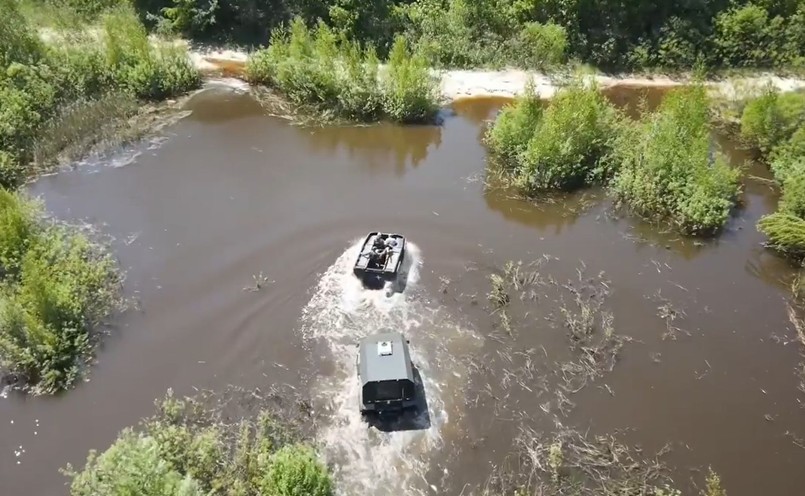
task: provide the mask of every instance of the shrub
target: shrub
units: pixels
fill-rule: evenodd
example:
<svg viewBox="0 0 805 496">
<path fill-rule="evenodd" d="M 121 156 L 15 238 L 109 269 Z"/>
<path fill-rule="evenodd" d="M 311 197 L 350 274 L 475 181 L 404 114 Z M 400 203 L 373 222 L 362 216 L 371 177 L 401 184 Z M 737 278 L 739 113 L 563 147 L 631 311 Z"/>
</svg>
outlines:
<svg viewBox="0 0 805 496">
<path fill-rule="evenodd" d="M 565 61 L 566 51 L 568 43 L 566 31 L 564 27 L 550 22 L 545 24 L 530 22 L 524 25 L 520 32 L 514 47 L 514 59 L 518 61 L 521 66 L 532 68 L 543 69 L 560 64 Z"/>
<path fill-rule="evenodd" d="M 490 152 L 498 157 L 503 165 L 509 168 L 516 167 L 518 158 L 525 150 L 529 142 L 534 135 L 543 113 L 543 106 L 535 90 L 533 80 L 528 80 L 524 94 L 505 106 L 498 115 L 494 123 L 486 133 L 485 140 L 490 149 Z"/>
<path fill-rule="evenodd" d="M 764 154 L 769 154 L 775 147 L 788 140 L 801 125 L 805 124 L 805 93 L 797 93 L 793 92 L 780 94 L 773 90 L 769 90 L 761 96 L 749 102 L 744 109 L 741 120 L 741 134 L 744 139 L 757 148 Z"/>
<path fill-rule="evenodd" d="M 778 182 L 782 183 L 793 173 L 805 174 L 805 124 L 797 130 L 789 140 L 773 149 L 770 155 L 771 168 Z"/>
<path fill-rule="evenodd" d="M 13 62 L 25 64 L 36 64 L 44 57 L 44 47 L 36 33 L 21 14 L 16 0 L 0 0 L 0 40 L 0 70 L 4 69 Z"/>
<path fill-rule="evenodd" d="M 16 187 L 24 178 L 24 171 L 14 156 L 7 152 L 0 150 L 0 188 L 6 188 L 11 189 Z"/>
<path fill-rule="evenodd" d="M 33 238 L 38 235 L 39 229 L 37 222 L 38 206 L 26 200 L 17 194 L 0 188 L 0 279 L 17 276 L 21 265 L 23 256 L 27 251 Z M 0 325 L 0 332 L 4 329 Z"/>
<path fill-rule="evenodd" d="M 614 159 L 621 165 L 611 186 L 619 200 L 641 216 L 652 219 L 669 219 L 685 234 L 710 234 L 720 229 L 727 220 L 739 192 L 739 171 L 731 168 L 720 153 L 713 154 L 707 115 L 708 103 L 704 87 L 698 86 L 670 92 L 665 98 L 659 110 L 647 116 L 619 139 Z"/>
<path fill-rule="evenodd" d="M 146 30 L 131 8 L 120 8 L 104 16 L 104 32 L 107 64 L 111 67 L 115 80 L 120 87 L 131 92 L 139 98 L 154 100 L 168 98 L 199 87 L 201 83 L 200 75 L 182 50 L 171 48 L 156 49 L 149 43 Z"/>
<path fill-rule="evenodd" d="M 99 456 L 93 450 L 89 455 L 86 468 L 80 473 L 70 473 L 73 477 L 70 492 L 71 496 L 108 496 L 129 495 L 150 496 L 200 496 L 204 494 L 196 481 L 189 476 L 183 476 L 160 456 L 160 447 L 157 441 L 150 437 L 126 429 L 111 447 Z"/>
<path fill-rule="evenodd" d="M 529 192 L 549 189 L 572 190 L 585 185 L 603 182 L 611 173 L 608 159 L 617 131 L 617 114 L 614 108 L 595 87 L 587 88 L 577 84 L 558 93 L 552 100 L 524 151 L 520 156 L 519 185 Z"/>
<path fill-rule="evenodd" d="M 306 446 L 294 443 L 296 438 L 287 425 L 282 425 L 266 410 L 261 410 L 256 418 L 243 418 L 240 423 L 222 423 L 220 406 L 211 406 L 207 397 L 176 399 L 170 390 L 165 399 L 157 403 L 158 414 L 141 422 L 141 433 L 126 428 L 111 447 L 99 457 L 93 450 L 82 472 L 76 472 L 69 464 L 64 472 L 72 479 L 71 490 L 72 496 L 111 496 L 120 494 L 155 495 L 193 495 L 226 494 L 234 496 L 332 496 L 333 484 L 326 467 L 317 461 L 314 451 Z"/>
<path fill-rule="evenodd" d="M 41 226 L 38 218 L 41 212 L 39 206 L 17 194 L 0 190 L 0 275 L 5 281 L 0 299 L 0 369 L 16 378 L 19 383 L 31 386 L 37 392 L 53 392 L 68 388 L 78 378 L 81 367 L 93 350 L 89 331 L 111 308 L 117 296 L 118 280 L 112 260 L 82 235 L 58 225 Z"/>
<path fill-rule="evenodd" d="M 429 73 L 427 61 L 420 54 L 410 54 L 405 38 L 400 36 L 395 39 L 389 56 L 388 71 L 383 81 L 383 108 L 386 115 L 392 120 L 404 123 L 422 123 L 431 121 L 435 118 L 438 108 L 436 98 L 436 83 Z"/>
<path fill-rule="evenodd" d="M 374 49 L 370 47 L 362 50 L 357 43 L 336 36 L 330 28 L 322 23 L 312 29 L 308 28 L 300 18 L 295 18 L 288 30 L 274 30 L 270 46 L 251 55 L 246 68 L 247 79 L 252 83 L 268 85 L 280 91 L 290 102 L 299 107 L 311 107 L 321 114 L 366 121 L 384 117 L 400 122 L 420 122 L 432 120 L 436 113 L 435 83 L 431 78 L 423 58 L 410 54 L 403 39 L 399 38 L 392 49 L 387 72 L 382 79 L 382 86 L 378 79 L 378 62 Z"/>
<path fill-rule="evenodd" d="M 784 254 L 798 259 L 805 256 L 805 220 L 789 213 L 780 212 L 776 212 L 760 219 L 758 223 L 758 229 L 766 235 L 769 239 L 767 243 L 768 246 Z"/>
<path fill-rule="evenodd" d="M 330 477 L 325 467 L 318 462 L 312 450 L 302 446 L 295 445 L 283 447 L 271 457 L 267 473 L 261 482 L 260 487 L 262 494 L 269 494 L 275 496 L 331 496 L 333 492 L 333 485 Z"/>
<path fill-rule="evenodd" d="M 728 64 L 735 67 L 745 66 L 758 67 L 771 65 L 770 52 L 769 20 L 766 8 L 750 3 L 720 13 L 715 20 L 715 41 L 718 52 L 722 59 Z"/>
<path fill-rule="evenodd" d="M 801 167 L 797 174 L 788 175 L 783 183 L 783 189 L 782 196 L 780 200 L 779 210 L 796 216 L 805 219 L 805 167 Z M 802 164 L 805 165 L 805 160 Z"/>
</svg>

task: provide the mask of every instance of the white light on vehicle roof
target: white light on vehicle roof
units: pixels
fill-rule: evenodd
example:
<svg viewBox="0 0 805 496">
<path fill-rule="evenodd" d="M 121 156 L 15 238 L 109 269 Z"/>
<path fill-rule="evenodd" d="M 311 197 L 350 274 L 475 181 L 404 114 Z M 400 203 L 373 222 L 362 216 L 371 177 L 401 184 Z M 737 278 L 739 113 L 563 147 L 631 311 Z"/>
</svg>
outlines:
<svg viewBox="0 0 805 496">
<path fill-rule="evenodd" d="M 379 341 L 378 344 L 378 356 L 388 356 L 392 354 L 392 345 L 391 341 Z"/>
</svg>

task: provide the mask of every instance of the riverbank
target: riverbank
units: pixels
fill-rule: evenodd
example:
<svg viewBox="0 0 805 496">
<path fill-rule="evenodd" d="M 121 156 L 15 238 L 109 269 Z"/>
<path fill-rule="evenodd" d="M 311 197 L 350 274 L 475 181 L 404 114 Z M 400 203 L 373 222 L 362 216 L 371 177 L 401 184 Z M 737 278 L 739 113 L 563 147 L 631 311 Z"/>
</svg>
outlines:
<svg viewBox="0 0 805 496">
<path fill-rule="evenodd" d="M 474 98 L 513 98 L 523 93 L 529 78 L 533 79 L 537 93 L 543 99 L 551 98 L 573 75 L 572 70 L 546 73 L 516 69 L 502 70 L 481 70 L 432 70 L 433 77 L 438 77 L 440 94 L 443 100 L 450 102 Z M 750 76 L 738 76 L 706 81 L 705 85 L 711 92 L 710 96 L 731 100 L 740 99 L 756 94 L 768 85 L 781 92 L 805 90 L 805 79 L 782 76 L 772 73 L 758 73 Z M 244 80 L 245 67 L 250 55 L 245 51 L 191 46 L 181 39 L 178 44 L 186 45 L 190 59 L 198 70 L 207 77 L 226 77 Z M 678 76 L 658 75 L 649 76 L 630 74 L 607 75 L 598 73 L 583 75 L 584 80 L 597 83 L 602 89 L 615 88 L 670 88 L 688 84 L 693 78 L 689 75 Z"/>
</svg>

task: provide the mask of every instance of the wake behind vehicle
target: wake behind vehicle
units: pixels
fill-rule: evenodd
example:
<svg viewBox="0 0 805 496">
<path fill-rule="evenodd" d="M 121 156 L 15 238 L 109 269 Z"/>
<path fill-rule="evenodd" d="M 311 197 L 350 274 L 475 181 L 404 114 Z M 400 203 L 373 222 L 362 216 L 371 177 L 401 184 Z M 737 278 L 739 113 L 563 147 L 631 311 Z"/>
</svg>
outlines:
<svg viewBox="0 0 805 496">
<path fill-rule="evenodd" d="M 356 367 L 360 386 L 359 401 L 361 414 L 395 415 L 417 406 L 414 369 L 410 356 L 407 339 L 400 332 L 382 332 L 363 339 L 358 345 L 358 354 L 356 360 Z"/>
<path fill-rule="evenodd" d="M 396 281 L 400 273 L 405 256 L 406 242 L 405 238 L 400 234 L 376 232 L 370 232 L 364 240 L 353 270 L 354 274 L 366 285 L 375 285 Z"/>
</svg>

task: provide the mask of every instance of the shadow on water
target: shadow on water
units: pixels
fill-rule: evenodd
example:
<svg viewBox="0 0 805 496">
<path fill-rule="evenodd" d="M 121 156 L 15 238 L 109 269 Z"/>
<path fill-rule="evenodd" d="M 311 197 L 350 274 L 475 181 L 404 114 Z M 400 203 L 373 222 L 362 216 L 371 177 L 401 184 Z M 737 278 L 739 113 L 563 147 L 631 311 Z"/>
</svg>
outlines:
<svg viewBox="0 0 805 496">
<path fill-rule="evenodd" d="M 414 407 L 403 411 L 399 414 L 391 416 L 382 416 L 375 414 L 366 414 L 364 418 L 369 426 L 385 433 L 424 430 L 430 429 L 431 425 L 430 413 L 423 381 L 418 367 L 414 366 L 413 371 L 415 386 L 415 393 L 416 403 Z"/>
</svg>

